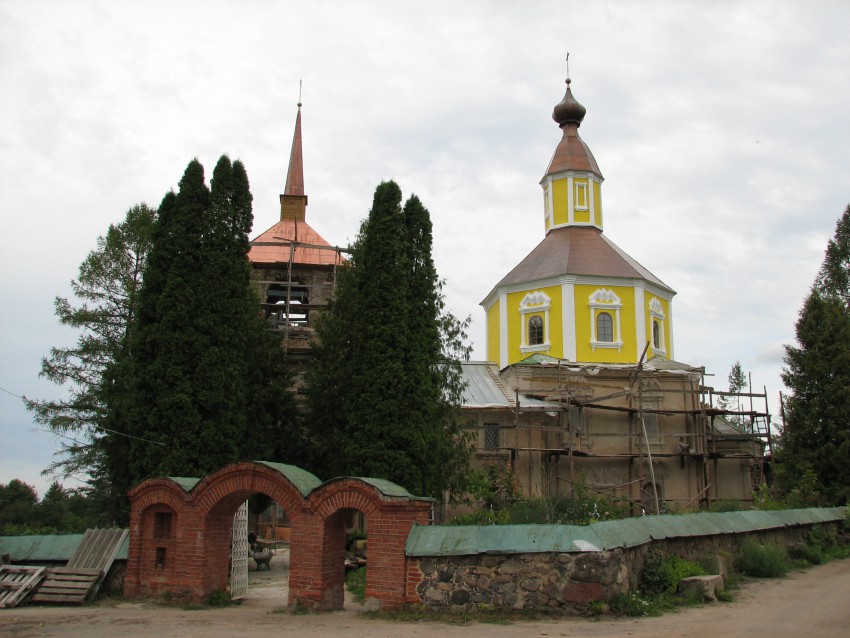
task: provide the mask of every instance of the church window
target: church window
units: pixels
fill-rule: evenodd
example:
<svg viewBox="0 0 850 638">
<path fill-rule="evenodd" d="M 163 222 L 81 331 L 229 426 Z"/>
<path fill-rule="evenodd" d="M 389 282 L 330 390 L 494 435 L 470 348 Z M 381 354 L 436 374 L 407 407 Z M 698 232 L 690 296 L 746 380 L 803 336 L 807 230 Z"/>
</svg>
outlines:
<svg viewBox="0 0 850 638">
<path fill-rule="evenodd" d="M 575 210 L 587 210 L 588 208 L 587 184 L 582 182 L 575 182 Z"/>
<path fill-rule="evenodd" d="M 531 317 L 528 323 L 528 341 L 529 345 L 539 345 L 544 342 L 543 327 L 543 321 L 539 314 Z"/>
<path fill-rule="evenodd" d="M 654 297 L 649 301 L 649 315 L 652 327 L 652 336 L 651 343 L 653 356 L 666 356 L 665 337 L 665 315 L 663 306 L 658 298 Z"/>
<path fill-rule="evenodd" d="M 499 426 L 496 424 L 484 424 L 483 448 L 491 450 L 500 448 L 499 433 Z"/>
<path fill-rule="evenodd" d="M 524 295 L 519 307 L 521 332 L 520 337 L 520 350 L 524 354 L 547 351 L 550 346 L 549 323 L 549 314 L 551 299 L 544 291 L 535 291 Z"/>
<path fill-rule="evenodd" d="M 620 311 L 622 304 L 619 298 L 613 290 L 600 288 L 589 297 L 591 337 L 591 345 L 594 349 L 599 348 L 615 348 L 620 349 L 623 345 L 621 337 Z"/>
<path fill-rule="evenodd" d="M 606 312 L 602 312 L 597 315 L 597 340 L 601 342 L 613 342 L 613 321 L 611 315 Z"/>
</svg>

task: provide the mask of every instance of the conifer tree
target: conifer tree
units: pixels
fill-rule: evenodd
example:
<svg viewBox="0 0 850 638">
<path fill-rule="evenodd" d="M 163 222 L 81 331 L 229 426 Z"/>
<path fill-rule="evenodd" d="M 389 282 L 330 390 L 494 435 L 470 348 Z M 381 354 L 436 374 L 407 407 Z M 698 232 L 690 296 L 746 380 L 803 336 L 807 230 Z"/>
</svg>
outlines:
<svg viewBox="0 0 850 638">
<path fill-rule="evenodd" d="M 458 484 L 467 471 L 468 447 L 453 417 L 460 398 L 459 364 L 445 359 L 448 352 L 464 352 L 464 325 L 444 311 L 440 284 L 431 258 L 431 216 L 418 199 L 412 196 L 402 209 L 400 188 L 393 182 L 384 182 L 376 189 L 370 214 L 362 225 L 347 266 L 339 273 L 334 299 L 318 324 L 313 364 L 307 376 L 312 432 L 321 450 L 333 449 L 333 455 L 321 454 L 315 469 L 330 475 L 353 475 L 389 479 L 418 494 L 443 497 L 443 491 Z"/>
<path fill-rule="evenodd" d="M 777 459 L 777 471 L 782 487 L 789 492 L 799 488 L 802 478 L 813 474 L 816 478 L 815 491 L 832 504 L 846 504 L 850 495 L 850 355 L 850 254 L 850 206 L 838 222 L 835 236 L 829 243 L 823 264 L 810 294 L 803 305 L 796 326 L 797 346 L 786 346 L 783 380 L 790 393 L 785 402 L 785 418 Z"/>
<path fill-rule="evenodd" d="M 260 318 L 258 301 L 251 289 L 247 234 L 251 226 L 251 195 L 244 167 L 222 156 L 214 171 L 210 190 L 205 185 L 203 168 L 197 160 L 190 162 L 176 192 L 167 194 L 162 202 L 140 297 L 138 318 L 133 327 L 130 359 L 118 381 L 127 400 L 115 417 L 115 426 L 135 438 L 127 440 L 127 462 L 124 488 L 151 475 L 203 476 L 227 463 L 253 456 L 264 449 L 266 458 L 274 454 L 274 443 L 281 440 L 282 422 L 292 416 L 292 401 L 286 389 L 289 380 L 282 368 L 282 352 Z"/>
</svg>

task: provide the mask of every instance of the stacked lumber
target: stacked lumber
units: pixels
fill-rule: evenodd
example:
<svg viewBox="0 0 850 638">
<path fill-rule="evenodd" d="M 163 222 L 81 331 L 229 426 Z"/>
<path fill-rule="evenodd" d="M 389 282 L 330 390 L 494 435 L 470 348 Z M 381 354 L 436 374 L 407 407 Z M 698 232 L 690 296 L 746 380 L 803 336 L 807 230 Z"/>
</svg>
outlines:
<svg viewBox="0 0 850 638">
<path fill-rule="evenodd" d="M 41 580 L 45 571 L 45 567 L 14 566 L 10 565 L 0 565 L 0 608 L 11 608 L 16 606 L 25 599 L 27 595 Z"/>
<path fill-rule="evenodd" d="M 95 591 L 100 582 L 102 570 L 95 568 L 62 567 L 50 569 L 37 591 L 32 598 L 33 602 L 50 603 L 84 604 Z"/>
</svg>

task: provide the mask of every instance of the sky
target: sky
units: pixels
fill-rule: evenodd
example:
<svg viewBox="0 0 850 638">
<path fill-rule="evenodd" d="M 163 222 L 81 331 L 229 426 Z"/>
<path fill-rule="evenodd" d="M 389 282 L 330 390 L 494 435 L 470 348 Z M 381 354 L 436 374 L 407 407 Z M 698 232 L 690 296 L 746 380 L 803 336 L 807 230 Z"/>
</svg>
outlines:
<svg viewBox="0 0 850 638">
<path fill-rule="evenodd" d="M 605 235 L 678 292 L 673 305 L 674 359 L 707 368 L 709 384 L 722 389 L 735 360 L 770 397 L 775 422 L 784 344 L 793 344 L 796 316 L 822 261 L 824 248 L 850 199 L 850 2 L 822 0 L 754 1 L 406 1 L 93 1 L 0 0 L 0 485 L 19 477 L 43 494 L 52 479 L 41 474 L 61 445 L 58 438 L 36 426 L 19 397 L 59 398 L 64 390 L 39 377 L 40 361 L 52 348 L 72 345 L 78 334 L 59 325 L 52 309 L 55 297 L 71 297 L 70 282 L 99 237 L 137 202 L 157 206 L 196 156 L 210 173 L 222 153 L 245 163 L 254 197 L 254 237 L 277 222 L 301 82 L 307 221 L 331 244 L 344 245 L 354 237 L 380 181 L 394 178 L 406 195 L 417 193 L 433 215 L 435 260 L 451 311 L 472 318 L 473 359 L 484 359 L 484 313 L 479 304 L 496 283 L 544 237 L 541 179 L 561 134 L 550 113 L 563 96 L 568 51 L 573 94 L 588 110 L 580 131 L 602 170 Z"/>
</svg>

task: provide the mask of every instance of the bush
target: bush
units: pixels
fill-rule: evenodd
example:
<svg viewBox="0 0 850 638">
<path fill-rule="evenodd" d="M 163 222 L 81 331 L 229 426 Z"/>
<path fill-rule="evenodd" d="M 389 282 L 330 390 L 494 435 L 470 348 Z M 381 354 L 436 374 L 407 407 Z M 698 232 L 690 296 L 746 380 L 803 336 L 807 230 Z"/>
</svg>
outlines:
<svg viewBox="0 0 850 638">
<path fill-rule="evenodd" d="M 779 577 L 784 575 L 791 569 L 786 549 L 770 544 L 762 545 L 754 541 L 747 541 L 742 545 L 740 550 L 735 557 L 735 568 L 744 575 L 759 578 Z"/>
<path fill-rule="evenodd" d="M 661 554 L 654 554 L 645 562 L 641 580 L 642 591 L 651 594 L 671 594 L 675 592 L 680 581 L 684 578 L 695 576 L 705 575 L 705 571 L 699 564 L 674 556 L 665 557 Z"/>
<path fill-rule="evenodd" d="M 218 607 L 227 606 L 233 603 L 230 593 L 223 589 L 216 589 L 209 594 L 205 601 L 206 604 L 211 607 Z"/>
</svg>

